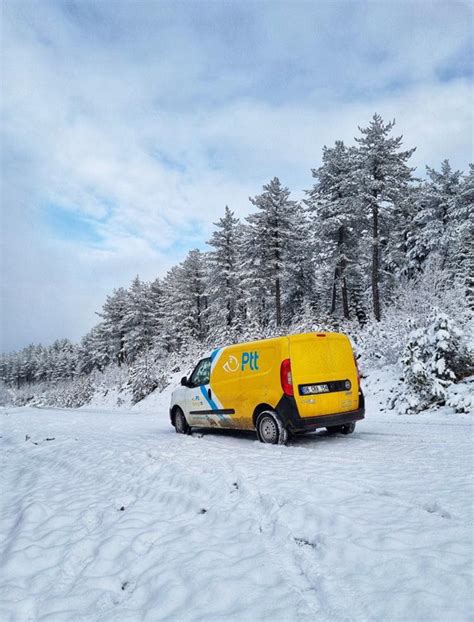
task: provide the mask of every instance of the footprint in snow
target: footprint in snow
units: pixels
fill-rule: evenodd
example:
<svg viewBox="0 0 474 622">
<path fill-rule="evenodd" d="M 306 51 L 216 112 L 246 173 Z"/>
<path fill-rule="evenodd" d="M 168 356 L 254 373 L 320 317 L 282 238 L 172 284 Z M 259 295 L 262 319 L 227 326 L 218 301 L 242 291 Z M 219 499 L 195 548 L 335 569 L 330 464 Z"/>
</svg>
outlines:
<svg viewBox="0 0 474 622">
<path fill-rule="evenodd" d="M 447 519 L 451 519 L 451 514 L 447 511 L 440 507 L 437 502 L 431 502 L 433 503 L 428 503 L 423 505 L 422 508 L 426 511 L 431 514 L 436 514 L 443 518 Z"/>
<path fill-rule="evenodd" d="M 320 543 L 318 542 L 312 542 L 304 538 L 294 537 L 294 541 L 295 541 L 297 545 L 302 547 L 304 546 L 308 546 L 315 549 L 320 547 Z"/>
</svg>

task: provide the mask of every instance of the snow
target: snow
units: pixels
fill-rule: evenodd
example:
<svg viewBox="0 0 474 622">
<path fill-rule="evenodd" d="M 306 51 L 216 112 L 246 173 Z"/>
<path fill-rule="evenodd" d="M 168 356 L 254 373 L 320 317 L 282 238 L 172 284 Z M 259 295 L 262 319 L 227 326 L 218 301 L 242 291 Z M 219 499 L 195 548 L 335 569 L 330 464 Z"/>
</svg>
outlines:
<svg viewBox="0 0 474 622">
<path fill-rule="evenodd" d="M 462 621 L 472 619 L 472 494 L 472 417 L 442 410 L 417 416 L 397 416 L 379 411 L 382 389 L 367 400 L 367 417 L 351 436 L 330 436 L 323 432 L 293 440 L 288 447 L 261 445 L 252 434 L 207 432 L 178 436 L 168 422 L 169 391 L 154 394 L 131 410 L 91 407 L 78 410 L 21 408 L 0 410 L 1 471 L 2 475 L 0 617 L 3 621 L 46 620 L 173 620 L 265 620 L 280 621 L 321 620 Z"/>
</svg>

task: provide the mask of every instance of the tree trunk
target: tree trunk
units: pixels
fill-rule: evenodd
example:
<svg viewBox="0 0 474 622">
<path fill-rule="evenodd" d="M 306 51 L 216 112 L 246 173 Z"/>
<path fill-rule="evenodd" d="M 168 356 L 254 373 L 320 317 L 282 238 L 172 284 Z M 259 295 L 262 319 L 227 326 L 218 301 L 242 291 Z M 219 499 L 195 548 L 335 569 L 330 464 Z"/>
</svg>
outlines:
<svg viewBox="0 0 474 622">
<path fill-rule="evenodd" d="M 343 225 L 339 229 L 339 238 L 338 242 L 339 250 L 339 277 L 341 281 L 341 289 L 343 310 L 343 314 L 345 319 L 349 319 L 349 307 L 347 287 L 346 279 L 345 275 L 345 271 L 347 263 L 345 255 L 344 241 L 345 235 L 345 231 Z"/>
<path fill-rule="evenodd" d="M 275 292 L 276 314 L 276 325 L 279 326 L 281 325 L 281 298 L 280 281 L 279 277 L 277 277 L 275 283 Z"/>
<path fill-rule="evenodd" d="M 348 296 L 347 286 L 346 282 L 346 278 L 344 275 L 342 278 L 341 292 L 342 290 L 342 299 L 344 318 L 346 319 L 350 319 L 349 303 Z"/>
<path fill-rule="evenodd" d="M 337 291 L 337 285 L 339 273 L 339 269 L 337 265 L 334 271 L 334 272 L 334 274 L 332 288 L 331 304 L 330 313 L 334 314 L 336 309 Z"/>
<path fill-rule="evenodd" d="M 344 318 L 349 319 L 349 304 L 346 279 L 344 275 L 347 262 L 343 253 L 344 251 L 344 235 L 345 233 L 343 225 L 338 229 L 338 240 L 337 244 L 338 254 L 337 264 L 335 268 L 332 288 L 331 309 L 330 314 L 335 313 L 337 304 L 337 295 L 338 283 L 341 282 L 341 291 L 343 312 Z"/>
<path fill-rule="evenodd" d="M 119 367 L 124 363 L 125 359 L 125 336 L 124 332 L 120 332 L 120 339 L 119 337 L 120 349 L 118 355 L 118 365 Z"/>
<path fill-rule="evenodd" d="M 373 223 L 372 258 L 372 286 L 373 308 L 374 316 L 377 321 L 380 321 L 381 317 L 380 310 L 379 285 L 379 251 L 380 253 L 379 244 L 379 221 L 378 223 L 379 215 L 378 206 L 374 205 L 372 208 Z"/>
</svg>

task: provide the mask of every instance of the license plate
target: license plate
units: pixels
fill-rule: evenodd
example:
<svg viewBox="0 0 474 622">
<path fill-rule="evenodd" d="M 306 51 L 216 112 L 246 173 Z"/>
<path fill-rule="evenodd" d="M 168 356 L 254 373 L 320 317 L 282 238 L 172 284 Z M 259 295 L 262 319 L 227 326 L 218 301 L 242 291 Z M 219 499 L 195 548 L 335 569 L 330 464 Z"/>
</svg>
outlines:
<svg viewBox="0 0 474 622">
<path fill-rule="evenodd" d="M 312 385 L 305 385 L 300 387 L 300 393 L 303 395 L 317 394 L 330 392 L 329 391 L 329 386 L 326 384 L 316 384 Z"/>
</svg>

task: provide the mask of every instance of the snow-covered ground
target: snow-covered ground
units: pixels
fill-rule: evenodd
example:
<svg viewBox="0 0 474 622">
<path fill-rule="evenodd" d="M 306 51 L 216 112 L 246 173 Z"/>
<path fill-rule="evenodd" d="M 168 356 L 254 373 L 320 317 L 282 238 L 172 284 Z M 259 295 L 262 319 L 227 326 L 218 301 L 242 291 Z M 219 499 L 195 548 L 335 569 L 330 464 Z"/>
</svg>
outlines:
<svg viewBox="0 0 474 622">
<path fill-rule="evenodd" d="M 408 417 L 379 412 L 376 399 L 368 400 L 367 417 L 352 436 L 329 436 L 322 432 L 295 440 L 287 447 L 261 445 L 249 434 L 198 433 L 190 437 L 176 435 L 168 423 L 168 392 L 147 399 L 140 407 L 129 411 L 94 408 L 77 410 L 1 409 L 1 555 L 0 620 L 72 620 L 216 620 L 446 621 L 459 622 L 473 618 L 472 552 L 473 442 L 471 416 L 440 413 Z"/>
</svg>

